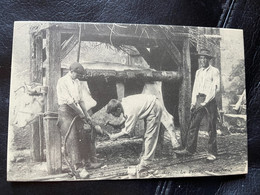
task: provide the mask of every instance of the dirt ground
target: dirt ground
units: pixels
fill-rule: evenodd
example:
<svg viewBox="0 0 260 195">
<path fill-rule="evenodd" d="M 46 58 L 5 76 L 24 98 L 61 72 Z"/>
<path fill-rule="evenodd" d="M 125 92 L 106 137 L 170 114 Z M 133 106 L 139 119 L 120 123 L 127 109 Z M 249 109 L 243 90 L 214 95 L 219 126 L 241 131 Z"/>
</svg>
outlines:
<svg viewBox="0 0 260 195">
<path fill-rule="evenodd" d="M 97 143 L 97 149 L 98 157 L 103 159 L 104 167 L 94 170 L 89 170 L 90 175 L 90 179 L 118 179 L 145 178 L 168 177 L 202 176 L 239 174 L 247 172 L 247 137 L 245 133 L 240 133 L 222 136 L 218 134 L 218 150 L 219 154 L 217 158 L 214 162 L 207 162 L 206 159 L 207 144 L 208 138 L 207 134 L 200 133 L 197 151 L 192 157 L 187 157 L 177 158 L 169 143 L 164 143 L 162 149 L 156 152 L 154 163 L 149 171 L 144 173 L 141 175 L 128 175 L 128 167 L 138 164 L 138 160 L 142 149 L 142 139 L 126 138 L 115 141 L 106 141 L 102 140 Z M 47 173 L 46 162 L 30 162 L 30 150 L 19 150 L 14 153 L 15 158 L 10 164 L 8 174 L 8 180 L 15 181 L 40 180 L 48 175 Z M 62 177 L 52 178 L 47 180 L 72 180 L 74 179 L 66 174 L 63 174 Z M 67 173 L 69 169 L 63 161 L 63 173 Z"/>
</svg>

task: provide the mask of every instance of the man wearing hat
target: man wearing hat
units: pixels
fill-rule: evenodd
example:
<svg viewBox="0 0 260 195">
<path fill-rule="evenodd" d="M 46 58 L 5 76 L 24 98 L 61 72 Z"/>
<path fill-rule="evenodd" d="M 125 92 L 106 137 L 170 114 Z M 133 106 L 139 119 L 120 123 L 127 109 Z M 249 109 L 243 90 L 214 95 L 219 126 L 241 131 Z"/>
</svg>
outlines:
<svg viewBox="0 0 260 195">
<path fill-rule="evenodd" d="M 193 155 L 196 151 L 197 145 L 198 133 L 202 119 L 206 116 L 208 129 L 209 138 L 208 145 L 208 154 L 207 160 L 212 161 L 216 159 L 217 151 L 216 131 L 217 113 L 216 94 L 220 89 L 220 79 L 219 70 L 211 65 L 210 66 L 210 61 L 213 57 L 208 49 L 201 49 L 201 51 L 198 55 L 198 60 L 200 68 L 196 72 L 196 74 L 192 93 L 191 110 L 191 122 L 187 134 L 187 142 L 184 150 L 180 150 L 174 151 L 180 155 Z"/>
<path fill-rule="evenodd" d="M 94 125 L 92 120 L 89 114 L 89 110 L 96 105 L 96 101 L 92 98 L 86 81 L 82 82 L 78 81 L 79 75 L 84 74 L 84 68 L 80 63 L 76 62 L 70 65 L 70 71 L 64 76 L 59 79 L 57 85 L 57 94 L 59 107 L 58 112 L 58 126 L 64 139 L 62 140 L 66 140 L 66 145 L 67 151 L 65 151 L 65 156 L 67 152 L 71 163 L 75 169 L 84 166 L 90 166 L 95 163 L 95 167 L 99 167 L 99 163 L 96 162 L 95 141 L 92 140 L 96 137 L 92 135 L 98 130 L 102 133 L 102 130 L 99 125 Z M 73 124 L 72 122 L 75 117 L 75 121 Z M 95 129 L 94 132 L 90 129 Z"/>
</svg>

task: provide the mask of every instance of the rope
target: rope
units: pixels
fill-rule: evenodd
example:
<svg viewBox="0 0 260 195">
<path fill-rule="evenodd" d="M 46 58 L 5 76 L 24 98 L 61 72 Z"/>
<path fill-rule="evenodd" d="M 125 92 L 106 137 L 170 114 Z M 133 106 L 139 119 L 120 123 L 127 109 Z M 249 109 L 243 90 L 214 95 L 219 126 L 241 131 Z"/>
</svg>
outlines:
<svg viewBox="0 0 260 195">
<path fill-rule="evenodd" d="M 73 119 L 69 127 L 64 139 L 64 159 L 69 168 L 72 173 L 76 178 L 76 179 L 80 178 L 79 174 L 78 173 L 71 164 L 67 158 L 66 155 L 67 148 L 66 147 L 67 140 L 70 133 L 73 125 L 75 121 L 78 117 L 78 115 L 76 115 Z"/>
</svg>

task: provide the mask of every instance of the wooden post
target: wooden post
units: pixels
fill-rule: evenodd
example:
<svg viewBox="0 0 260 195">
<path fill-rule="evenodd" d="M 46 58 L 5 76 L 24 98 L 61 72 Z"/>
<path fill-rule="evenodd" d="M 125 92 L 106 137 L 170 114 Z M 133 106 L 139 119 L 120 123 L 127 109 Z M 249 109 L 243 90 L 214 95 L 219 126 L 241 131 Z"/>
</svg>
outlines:
<svg viewBox="0 0 260 195">
<path fill-rule="evenodd" d="M 220 91 L 217 95 L 216 93 L 216 98 L 217 104 L 219 109 L 222 110 L 222 91 L 224 91 L 224 87 L 222 82 L 221 71 L 222 71 L 221 69 L 221 65 L 220 58 L 221 60 L 220 44 L 220 38 L 216 38 L 215 41 L 216 46 L 214 48 L 215 57 L 214 61 L 214 65 L 217 69 L 218 68 L 220 75 Z M 218 33 L 219 35 L 219 30 Z"/>
<path fill-rule="evenodd" d="M 60 53 L 61 47 L 61 34 L 59 30 L 59 25 L 54 25 L 46 30 L 46 44 L 48 59 L 48 63 L 46 67 L 46 84 L 48 87 L 46 106 L 46 113 L 51 112 L 49 113 L 57 112 L 58 108 L 56 89 L 57 82 L 61 75 Z M 62 168 L 61 149 L 61 136 L 56 124 L 57 119 L 50 117 L 46 117 L 44 121 L 45 123 L 44 128 L 45 126 L 46 149 L 47 169 L 49 174 L 56 174 L 61 173 Z"/>
<path fill-rule="evenodd" d="M 31 124 L 32 135 L 31 138 L 31 152 L 30 150 L 32 160 L 36 162 L 42 162 L 44 159 L 44 155 L 43 151 L 44 147 L 44 135 L 43 130 L 44 132 L 43 125 L 43 120 L 42 116 L 39 116 L 39 119 L 35 122 Z"/>
<path fill-rule="evenodd" d="M 124 83 L 120 82 L 117 82 L 116 84 L 117 94 L 118 100 L 120 100 L 121 102 L 122 98 L 124 98 L 125 94 L 125 88 Z"/>
<path fill-rule="evenodd" d="M 181 73 L 183 77 L 181 84 L 180 82 L 179 99 L 179 116 L 181 131 L 181 143 L 183 147 L 186 145 L 187 130 L 190 122 L 190 115 L 191 95 L 191 66 L 190 51 L 189 38 L 185 38 L 183 44 L 183 60 L 182 64 L 179 68 L 179 73 Z"/>
<path fill-rule="evenodd" d="M 83 24 L 80 24 L 79 29 L 79 33 L 78 37 L 79 35 L 78 40 L 78 49 L 77 58 L 77 62 L 79 62 L 80 56 L 81 41 L 81 36 L 82 28 Z"/>
<path fill-rule="evenodd" d="M 41 85 L 43 80 L 42 75 L 42 54 L 43 42 L 43 38 L 41 33 L 37 34 L 37 36 L 31 33 L 30 36 L 30 41 L 31 45 L 30 52 L 30 73 L 31 73 L 30 77 L 30 81 L 32 82 L 41 83 Z M 31 126 L 32 135 L 31 140 L 31 149 L 30 147 L 31 153 L 31 157 L 33 161 L 42 161 L 44 160 L 43 147 L 43 128 L 40 128 L 42 123 L 41 119 L 43 118 L 41 116 L 38 121 L 37 119 Z"/>
<path fill-rule="evenodd" d="M 43 79 L 42 74 L 42 56 L 43 42 L 43 38 L 41 33 L 40 33 L 36 35 L 31 35 L 31 39 L 32 43 L 31 46 L 34 47 L 30 50 L 33 52 L 31 58 L 32 65 L 31 68 L 31 82 L 33 82 L 42 83 Z"/>
</svg>

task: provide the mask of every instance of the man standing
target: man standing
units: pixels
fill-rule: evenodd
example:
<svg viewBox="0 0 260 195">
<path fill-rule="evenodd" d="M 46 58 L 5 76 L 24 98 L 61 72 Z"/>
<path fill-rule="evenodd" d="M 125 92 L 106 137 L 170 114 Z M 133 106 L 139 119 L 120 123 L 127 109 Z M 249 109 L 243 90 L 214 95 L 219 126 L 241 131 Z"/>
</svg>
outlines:
<svg viewBox="0 0 260 195">
<path fill-rule="evenodd" d="M 93 123 L 91 118 L 88 112 L 92 107 L 96 105 L 95 101 L 91 96 L 86 82 L 82 83 L 78 80 L 79 75 L 84 73 L 84 67 L 79 63 L 76 62 L 70 65 L 70 71 L 64 76 L 59 79 L 57 85 L 57 94 L 59 107 L 58 112 L 58 125 L 64 140 L 66 140 L 66 145 L 67 151 L 64 151 L 66 156 L 67 152 L 72 165 L 76 170 L 83 166 L 87 167 L 91 166 L 91 162 L 95 163 L 96 157 L 95 148 L 95 144 L 93 135 L 96 130 L 93 130 Z M 97 124 L 94 129 L 102 130 Z M 87 123 L 91 125 L 85 128 Z M 96 167 L 99 167 L 99 164 L 95 164 Z M 74 118 L 75 123 L 72 123 Z"/>
<path fill-rule="evenodd" d="M 138 120 L 145 119 L 146 127 L 144 138 L 144 151 L 141 157 L 141 160 L 137 170 L 142 171 L 148 168 L 152 161 L 153 160 L 155 151 L 157 144 L 159 134 L 162 112 L 162 106 L 159 100 L 153 95 L 138 94 L 122 98 L 122 101 L 114 99 L 110 100 L 107 106 L 107 113 L 111 113 L 114 116 L 119 118 L 122 113 L 125 120 L 125 127 L 118 133 L 110 135 L 110 139 L 114 140 L 124 135 L 130 134 L 134 129 Z"/>
<path fill-rule="evenodd" d="M 210 61 L 213 57 L 207 49 L 202 49 L 198 56 L 198 61 L 201 68 L 197 70 L 196 74 L 192 93 L 191 114 L 191 122 L 187 134 L 187 141 L 185 149 L 176 151 L 175 152 L 180 155 L 191 155 L 196 152 L 197 144 L 198 133 L 202 119 L 206 115 L 208 130 L 209 137 L 208 146 L 208 150 L 209 154 L 206 160 L 215 160 L 217 153 L 216 128 L 217 116 L 217 106 L 215 97 L 217 92 L 219 92 L 220 88 L 220 77 L 218 69 L 210 65 Z"/>
</svg>

